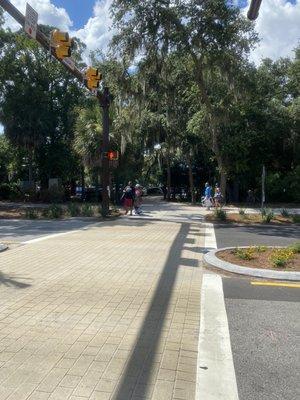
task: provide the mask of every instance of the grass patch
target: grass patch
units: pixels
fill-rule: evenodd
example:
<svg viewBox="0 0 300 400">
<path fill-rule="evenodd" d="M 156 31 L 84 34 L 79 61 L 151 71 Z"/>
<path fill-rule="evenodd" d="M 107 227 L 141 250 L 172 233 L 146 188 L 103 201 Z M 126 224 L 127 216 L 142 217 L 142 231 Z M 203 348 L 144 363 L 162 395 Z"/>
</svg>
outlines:
<svg viewBox="0 0 300 400">
<path fill-rule="evenodd" d="M 69 203 L 67 209 L 68 214 L 72 217 L 76 217 L 80 215 L 80 206 L 79 208 L 78 204 L 74 203 Z"/>
<path fill-rule="evenodd" d="M 284 208 L 280 210 L 282 211 L 280 212 L 283 217 L 290 217 L 290 214 L 287 209 Z"/>
<path fill-rule="evenodd" d="M 84 203 L 81 209 L 81 212 L 82 216 L 86 217 L 90 217 L 94 216 L 94 212 L 93 207 L 89 204 L 85 203 L 85 205 Z"/>
<path fill-rule="evenodd" d="M 261 213 L 262 222 L 266 223 L 270 223 L 274 217 L 274 212 L 270 209 L 263 209 L 262 208 Z"/>
<path fill-rule="evenodd" d="M 217 220 L 222 221 L 226 221 L 227 219 L 227 214 L 225 210 L 224 212 L 224 210 L 220 208 L 216 208 L 214 211 L 214 216 Z"/>
<path fill-rule="evenodd" d="M 26 208 L 25 211 L 25 218 L 28 219 L 36 219 L 40 216 L 39 215 L 36 209 L 32 208 Z"/>
<path fill-rule="evenodd" d="M 44 216 L 47 218 L 52 219 L 58 219 L 63 217 L 64 212 L 62 207 L 56 204 L 53 204 L 44 210 L 43 215 Z"/>
</svg>

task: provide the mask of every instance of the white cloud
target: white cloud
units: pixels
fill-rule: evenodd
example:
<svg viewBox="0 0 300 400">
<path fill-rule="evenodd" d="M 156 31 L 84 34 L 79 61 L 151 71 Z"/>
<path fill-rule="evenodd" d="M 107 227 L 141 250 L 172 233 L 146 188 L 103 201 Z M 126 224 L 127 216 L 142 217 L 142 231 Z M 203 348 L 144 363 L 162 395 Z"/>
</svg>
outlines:
<svg viewBox="0 0 300 400">
<path fill-rule="evenodd" d="M 299 42 L 300 38 L 300 0 L 296 0 L 295 5 L 286 0 L 263 0 L 258 18 L 255 23 L 255 26 L 261 40 L 257 47 L 252 53 L 250 58 L 258 65 L 262 59 L 267 57 L 275 60 L 281 57 L 293 57 L 293 51 Z M 244 11 L 246 12 L 248 6 Z"/>
<path fill-rule="evenodd" d="M 112 23 L 112 19 L 110 15 L 110 6 L 113 0 L 96 0 L 93 11 L 93 15 L 81 29 L 76 30 L 72 30 L 72 26 L 73 24 L 67 12 L 64 8 L 57 7 L 51 3 L 51 0 L 11 0 L 12 4 L 18 8 L 18 10 L 25 14 L 26 5 L 27 1 L 39 14 L 39 23 L 53 25 L 64 31 L 69 31 L 71 35 L 80 38 L 87 46 L 87 50 L 84 58 L 87 62 L 89 51 L 99 49 L 106 51 L 108 44 L 112 37 L 113 32 L 110 28 Z M 20 29 L 20 25 L 12 18 L 6 14 L 6 26 L 10 27 L 12 30 L 16 30 Z"/>
<path fill-rule="evenodd" d="M 110 13 L 110 7 L 113 0 L 97 0 L 94 7 L 93 11 L 93 15 L 88 21 L 83 28 L 76 31 L 72 32 L 72 35 L 77 37 L 83 41 L 87 46 L 88 51 L 99 49 L 105 51 L 111 39 L 114 31 L 110 29 L 112 24 L 112 19 Z"/>
<path fill-rule="evenodd" d="M 62 30 L 67 32 L 71 28 L 73 24 L 67 12 L 64 8 L 57 7 L 52 4 L 50 0 L 11 0 L 11 3 L 21 12 L 25 15 L 26 5 L 27 1 L 38 13 L 39 17 L 38 23 L 45 24 L 56 26 Z M 6 19 L 6 26 L 8 26 L 13 30 L 20 29 L 20 25 L 9 16 L 5 13 Z"/>
<path fill-rule="evenodd" d="M 286 0 L 263 0 L 258 18 L 255 23 L 256 29 L 260 36 L 261 40 L 257 47 L 251 54 L 251 60 L 258 64 L 262 58 L 270 57 L 275 60 L 281 57 L 293 55 L 293 50 L 299 42 L 300 38 L 300 0 L 296 0 L 295 5 Z M 66 10 L 52 4 L 50 0 L 11 0 L 12 4 L 16 6 L 24 14 L 27 1 L 39 14 L 39 23 L 56 26 L 62 30 L 69 31 L 71 35 L 79 37 L 87 46 L 86 59 L 90 51 L 98 49 L 105 51 L 114 32 L 111 28 L 112 20 L 109 8 L 113 0 L 95 0 L 93 15 L 84 26 L 80 29 L 72 31 L 72 22 Z M 8 17 L 6 24 L 15 30 L 20 28 L 20 25 L 15 22 L 12 18 Z M 248 6 L 243 10 L 243 14 L 247 12 L 250 0 L 248 0 Z"/>
</svg>

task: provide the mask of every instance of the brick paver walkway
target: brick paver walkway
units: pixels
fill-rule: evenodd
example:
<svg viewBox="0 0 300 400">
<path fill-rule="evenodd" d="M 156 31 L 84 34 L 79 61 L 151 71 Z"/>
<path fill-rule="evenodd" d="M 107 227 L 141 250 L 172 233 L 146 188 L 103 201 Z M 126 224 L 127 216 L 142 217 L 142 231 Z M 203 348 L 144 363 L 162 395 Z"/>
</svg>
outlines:
<svg viewBox="0 0 300 400">
<path fill-rule="evenodd" d="M 195 387 L 200 303 L 201 271 L 201 249 L 204 239 L 204 230 L 199 223 L 184 221 L 177 222 L 123 219 L 81 231 L 19 247 L 0 254 L 0 400 L 45 400 L 86 400 L 174 399 L 195 400 Z"/>
</svg>

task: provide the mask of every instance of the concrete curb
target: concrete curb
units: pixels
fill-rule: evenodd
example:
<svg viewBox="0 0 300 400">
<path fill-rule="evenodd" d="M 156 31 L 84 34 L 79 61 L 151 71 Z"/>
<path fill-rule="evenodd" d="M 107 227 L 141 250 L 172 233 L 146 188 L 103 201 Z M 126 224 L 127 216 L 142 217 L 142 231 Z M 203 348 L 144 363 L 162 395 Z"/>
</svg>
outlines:
<svg viewBox="0 0 300 400">
<path fill-rule="evenodd" d="M 2 252 L 8 249 L 8 246 L 1 243 L 0 244 L 0 252 Z"/>
<path fill-rule="evenodd" d="M 216 267 L 220 269 L 239 274 L 246 275 L 263 278 L 275 279 L 279 280 L 300 281 L 300 272 L 292 272 L 284 271 L 268 270 L 246 267 L 235 264 L 219 259 L 216 254 L 220 251 L 234 249 L 234 247 L 228 247 L 220 249 L 212 250 L 204 255 L 204 261 L 210 266 Z M 242 246 L 242 248 L 246 248 L 250 246 Z"/>
</svg>

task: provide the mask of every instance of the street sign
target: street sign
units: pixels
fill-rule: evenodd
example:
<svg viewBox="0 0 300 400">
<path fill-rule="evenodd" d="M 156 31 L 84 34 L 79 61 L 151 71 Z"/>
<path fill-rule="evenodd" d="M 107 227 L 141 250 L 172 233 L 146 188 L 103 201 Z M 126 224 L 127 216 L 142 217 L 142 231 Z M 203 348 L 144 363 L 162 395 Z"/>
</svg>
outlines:
<svg viewBox="0 0 300 400">
<path fill-rule="evenodd" d="M 24 29 L 25 31 L 31 38 L 36 39 L 37 26 L 38 18 L 38 14 L 27 2 L 26 7 L 26 12 Z"/>
<path fill-rule="evenodd" d="M 71 57 L 67 57 L 63 59 L 63 63 L 67 65 L 68 66 L 73 70 L 75 69 L 75 62 Z"/>
</svg>

